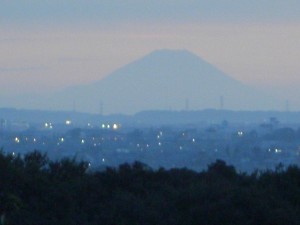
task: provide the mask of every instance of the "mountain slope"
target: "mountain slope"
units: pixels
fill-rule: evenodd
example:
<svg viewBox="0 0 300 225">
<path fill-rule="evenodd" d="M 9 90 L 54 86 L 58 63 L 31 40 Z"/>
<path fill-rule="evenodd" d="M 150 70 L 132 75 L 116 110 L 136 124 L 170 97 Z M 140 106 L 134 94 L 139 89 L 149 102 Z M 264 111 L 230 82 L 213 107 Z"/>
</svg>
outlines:
<svg viewBox="0 0 300 225">
<path fill-rule="evenodd" d="M 75 102 L 78 110 L 82 111 L 95 112 L 99 111 L 99 103 L 102 102 L 104 113 L 127 113 L 131 114 L 142 110 L 165 109 L 181 110 L 189 106 L 189 109 L 220 108 L 220 96 L 223 96 L 225 108 L 239 110 L 272 109 L 274 102 L 271 98 L 266 96 L 262 93 L 231 78 L 224 73 L 195 55 L 185 50 L 159 50 L 151 53 L 143 58 L 131 63 L 112 73 L 102 80 L 88 85 L 73 87 L 66 89 L 53 98 L 50 102 L 54 102 L 58 105 L 70 105 L 70 102 Z"/>
</svg>

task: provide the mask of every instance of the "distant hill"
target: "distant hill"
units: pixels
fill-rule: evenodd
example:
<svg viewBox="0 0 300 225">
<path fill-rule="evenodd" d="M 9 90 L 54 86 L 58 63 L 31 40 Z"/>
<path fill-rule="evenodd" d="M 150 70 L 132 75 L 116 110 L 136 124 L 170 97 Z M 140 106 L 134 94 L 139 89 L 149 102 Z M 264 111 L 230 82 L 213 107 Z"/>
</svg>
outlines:
<svg viewBox="0 0 300 225">
<path fill-rule="evenodd" d="M 233 110 L 266 110 L 275 109 L 276 101 L 262 92 L 244 84 L 232 78 L 196 55 L 185 50 L 157 50 L 123 67 L 108 75 L 103 79 L 87 85 L 82 85 L 70 87 L 59 92 L 46 99 L 35 96 L 27 98 L 28 104 L 24 102 L 25 106 L 34 104 L 41 106 L 39 108 L 49 108 L 57 110 L 70 110 L 73 104 L 76 105 L 76 111 L 98 113 L 102 109 L 105 114 L 117 113 L 132 114 L 145 110 L 200 110 L 210 108 L 219 109 L 221 108 Z"/>
<path fill-rule="evenodd" d="M 20 122 L 26 122 L 34 124 L 42 124 L 46 122 L 58 123 L 63 124 L 67 120 L 71 120 L 74 126 L 86 126 L 89 122 L 99 127 L 103 123 L 121 123 L 124 127 L 155 126 L 167 125 L 208 124 L 221 124 L 225 120 L 231 123 L 261 123 L 268 122 L 271 117 L 277 118 L 279 122 L 283 124 L 290 123 L 299 124 L 300 118 L 300 112 L 261 111 L 241 111 L 219 110 L 210 109 L 195 111 L 174 111 L 162 110 L 142 111 L 132 115 L 115 114 L 109 115 L 104 115 L 84 113 L 68 111 L 57 111 L 35 110 L 25 110 L 10 108 L 0 108 L 0 120 L 4 120 Z"/>
</svg>

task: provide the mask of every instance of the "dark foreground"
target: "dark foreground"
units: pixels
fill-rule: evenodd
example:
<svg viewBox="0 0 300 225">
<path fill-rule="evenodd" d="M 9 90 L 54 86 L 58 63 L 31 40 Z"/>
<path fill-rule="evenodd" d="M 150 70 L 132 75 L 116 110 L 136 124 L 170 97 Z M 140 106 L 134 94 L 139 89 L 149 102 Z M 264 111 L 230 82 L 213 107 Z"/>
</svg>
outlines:
<svg viewBox="0 0 300 225">
<path fill-rule="evenodd" d="M 131 165 L 125 164 L 116 169 L 108 168 L 104 171 L 89 171 L 87 163 L 77 163 L 73 160 L 64 160 L 57 162 L 49 161 L 45 155 L 35 152 L 22 157 L 17 157 L 0 153 L 0 224 L 40 224 L 57 224 L 70 225 L 74 224 L 141 225 L 177 225 L 201 224 L 210 225 L 241 224 L 245 225 L 250 224 L 300 224 L 300 169 L 294 165 L 285 169 L 279 166 L 275 171 L 257 172 L 249 175 L 236 172 L 234 167 L 226 165 L 224 161 L 217 161 L 209 166 L 207 170 L 199 173 L 187 169 L 153 170 L 145 165 L 137 162 Z"/>
</svg>

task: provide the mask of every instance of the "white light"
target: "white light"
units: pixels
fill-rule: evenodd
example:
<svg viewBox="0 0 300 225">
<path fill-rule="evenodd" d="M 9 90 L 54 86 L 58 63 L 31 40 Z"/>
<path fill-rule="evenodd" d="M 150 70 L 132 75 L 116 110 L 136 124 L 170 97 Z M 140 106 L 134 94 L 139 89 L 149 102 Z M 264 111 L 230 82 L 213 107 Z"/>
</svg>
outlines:
<svg viewBox="0 0 300 225">
<path fill-rule="evenodd" d="M 46 123 L 43 125 L 47 128 L 49 126 L 48 123 Z"/>
<path fill-rule="evenodd" d="M 16 143 L 20 143 L 20 139 L 17 137 L 16 136 L 15 141 Z"/>
<path fill-rule="evenodd" d="M 67 125 L 71 125 L 72 121 L 71 123 L 71 120 L 66 120 L 65 123 Z"/>
<path fill-rule="evenodd" d="M 110 125 L 108 123 L 107 128 L 108 129 L 110 129 Z"/>
<path fill-rule="evenodd" d="M 194 139 L 193 137 L 192 142 L 195 142 L 195 138 Z"/>
<path fill-rule="evenodd" d="M 34 137 L 33 142 L 36 142 L 36 138 L 35 139 Z"/>
<path fill-rule="evenodd" d="M 102 162 L 104 163 L 105 162 L 105 158 L 102 158 Z"/>
<path fill-rule="evenodd" d="M 62 136 L 61 141 L 62 142 L 64 142 L 64 138 Z"/>
<path fill-rule="evenodd" d="M 81 144 L 84 144 L 85 142 L 85 140 L 83 138 L 81 141 Z"/>
<path fill-rule="evenodd" d="M 105 124 L 102 124 L 101 128 L 102 126 L 102 129 L 105 129 Z"/>
<path fill-rule="evenodd" d="M 12 156 L 15 156 L 15 152 L 12 152 Z"/>
<path fill-rule="evenodd" d="M 118 124 L 113 124 L 113 129 L 115 130 L 119 128 Z"/>
<path fill-rule="evenodd" d="M 160 142 L 158 142 L 158 145 L 161 146 L 163 144 Z"/>
<path fill-rule="evenodd" d="M 243 136 L 244 133 L 241 131 L 239 131 L 238 134 L 238 136 L 241 136 L 239 137 Z"/>
</svg>

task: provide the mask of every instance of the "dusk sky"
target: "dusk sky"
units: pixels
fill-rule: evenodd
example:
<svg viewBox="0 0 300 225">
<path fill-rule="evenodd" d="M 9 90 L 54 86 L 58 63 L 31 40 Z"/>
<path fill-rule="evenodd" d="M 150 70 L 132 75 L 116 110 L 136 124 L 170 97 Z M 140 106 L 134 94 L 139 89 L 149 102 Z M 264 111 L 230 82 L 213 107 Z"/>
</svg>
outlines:
<svg viewBox="0 0 300 225">
<path fill-rule="evenodd" d="M 83 83 L 89 83 L 100 79 L 122 66 L 158 49 L 186 49 L 196 54 L 217 67 L 239 81 L 262 88 L 275 90 L 285 98 L 300 106 L 296 96 L 300 79 L 300 1 L 296 0 L 238 0 L 190 0 L 186 1 L 174 0 L 154 0 L 150 1 L 126 0 L 122 1 L 106 0 L 42 0 L 0 0 L 0 95 L 5 96 L 32 92 L 37 93 L 52 92 L 70 86 Z"/>
</svg>

